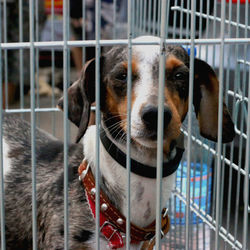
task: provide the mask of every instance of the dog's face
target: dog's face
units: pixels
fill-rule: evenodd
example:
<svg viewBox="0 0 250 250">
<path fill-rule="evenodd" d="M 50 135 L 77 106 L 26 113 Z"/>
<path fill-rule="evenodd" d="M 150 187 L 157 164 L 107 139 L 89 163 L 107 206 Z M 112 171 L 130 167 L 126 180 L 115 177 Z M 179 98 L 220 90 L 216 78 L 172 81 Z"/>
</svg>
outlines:
<svg viewBox="0 0 250 250">
<path fill-rule="evenodd" d="M 131 104 L 131 138 L 138 146 L 142 146 L 148 148 L 157 148 L 157 128 L 158 106 L 159 70 L 159 46 L 133 46 L 132 67 L 132 81 Z M 184 119 L 188 108 L 188 92 L 189 70 L 186 64 L 188 63 L 188 56 L 182 47 L 172 47 L 167 47 L 166 56 L 165 82 L 164 120 L 164 141 L 165 149 L 168 153 L 170 147 L 179 136 L 181 123 Z M 127 48 L 122 48 L 116 47 L 109 51 L 104 59 L 104 82 L 106 87 L 105 110 L 104 121 L 107 120 L 108 127 L 112 127 L 115 123 L 119 124 L 121 136 L 126 133 L 127 129 Z M 115 62 L 112 67 L 108 66 Z M 109 119 L 113 120 L 111 123 Z"/>
<path fill-rule="evenodd" d="M 160 49 L 158 45 L 151 46 L 145 45 L 133 46 L 132 53 L 132 80 L 131 103 L 131 139 L 136 145 L 150 149 L 155 149 L 157 145 L 158 90 L 159 86 L 159 59 Z M 103 121 L 115 139 L 125 139 L 127 130 L 127 82 L 128 52 L 127 47 L 114 47 L 101 58 L 101 108 Z M 188 108 L 189 70 L 189 56 L 183 48 L 178 46 L 167 46 L 166 49 L 164 103 L 164 151 L 166 154 L 171 150 L 180 134 L 181 123 L 185 118 Z M 200 60 L 195 59 L 194 105 L 196 114 L 199 121 L 201 135 L 215 141 L 217 140 L 218 112 L 218 81 L 214 72 L 209 65 Z M 90 104 L 95 101 L 95 60 L 87 62 L 83 70 L 82 77 L 69 88 L 69 117 L 79 128 L 78 140 L 82 137 L 88 124 Z M 223 142 L 228 142 L 232 140 L 234 136 L 234 126 L 226 107 L 223 102 Z M 59 108 L 63 106 L 62 98 L 59 102 Z"/>
</svg>

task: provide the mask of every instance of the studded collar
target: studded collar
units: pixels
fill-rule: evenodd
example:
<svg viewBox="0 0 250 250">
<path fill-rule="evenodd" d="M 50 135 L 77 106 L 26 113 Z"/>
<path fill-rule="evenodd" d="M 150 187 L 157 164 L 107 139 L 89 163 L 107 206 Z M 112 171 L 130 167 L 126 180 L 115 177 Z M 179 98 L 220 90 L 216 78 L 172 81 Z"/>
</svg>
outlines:
<svg viewBox="0 0 250 250">
<path fill-rule="evenodd" d="M 108 245 L 113 249 L 122 248 L 124 245 L 123 237 L 124 238 L 126 234 L 126 219 L 114 206 L 109 200 L 105 193 L 100 189 L 100 231 L 108 241 Z M 95 179 L 92 172 L 90 166 L 85 158 L 78 169 L 79 179 L 83 184 L 90 209 L 94 218 L 96 217 L 95 198 L 96 191 L 95 186 Z M 152 246 L 154 245 L 155 231 L 155 221 L 145 228 L 142 228 L 137 226 L 132 223 L 130 225 L 130 232 L 131 242 L 134 243 L 144 241 L 149 241 Z M 170 226 L 169 219 L 165 210 L 162 213 L 162 234 L 165 235 L 168 231 Z"/>
</svg>

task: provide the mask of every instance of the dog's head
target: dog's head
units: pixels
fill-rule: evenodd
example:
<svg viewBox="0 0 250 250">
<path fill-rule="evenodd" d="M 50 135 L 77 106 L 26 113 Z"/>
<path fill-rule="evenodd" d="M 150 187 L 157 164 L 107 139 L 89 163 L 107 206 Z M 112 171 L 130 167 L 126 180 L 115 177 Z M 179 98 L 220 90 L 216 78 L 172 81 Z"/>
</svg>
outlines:
<svg viewBox="0 0 250 250">
<path fill-rule="evenodd" d="M 132 65 L 131 122 L 131 138 L 134 143 L 140 146 L 153 149 L 157 147 L 157 123 L 158 101 L 159 65 L 159 57 L 160 49 L 158 45 L 133 46 Z M 116 138 L 122 139 L 126 133 L 127 129 L 127 60 L 128 52 L 126 47 L 119 46 L 113 48 L 103 56 L 101 58 L 100 73 L 101 103 L 102 119 L 111 134 Z M 164 123 L 164 151 L 168 152 L 180 134 L 180 128 L 188 110 L 189 68 L 189 57 L 186 51 L 182 47 L 176 46 L 166 46 L 165 80 Z M 218 99 L 219 83 L 214 71 L 207 63 L 195 58 L 194 67 L 194 98 L 193 102 L 200 129 L 201 135 L 216 142 L 218 133 L 217 129 L 218 123 Z M 95 60 L 93 59 L 85 64 L 80 79 L 71 86 L 68 91 L 68 100 L 69 105 L 68 110 L 69 119 L 79 127 L 77 141 L 79 141 L 84 134 L 88 124 L 91 103 L 95 102 Z M 231 142 L 234 136 L 234 126 L 229 113 L 224 102 L 223 105 L 223 129 L 222 142 Z M 59 102 L 59 107 L 63 110 L 63 101 L 61 98 Z"/>
</svg>

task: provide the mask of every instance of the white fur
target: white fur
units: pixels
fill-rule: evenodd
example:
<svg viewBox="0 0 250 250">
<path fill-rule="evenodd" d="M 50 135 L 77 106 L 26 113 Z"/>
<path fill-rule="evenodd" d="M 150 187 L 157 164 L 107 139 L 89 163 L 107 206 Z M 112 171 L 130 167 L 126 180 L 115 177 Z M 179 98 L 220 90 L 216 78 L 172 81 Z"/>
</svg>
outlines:
<svg viewBox="0 0 250 250">
<path fill-rule="evenodd" d="M 4 138 L 3 140 L 3 164 L 4 176 L 10 172 L 11 166 L 11 162 L 9 157 L 8 156 L 10 150 L 8 145 L 5 140 Z"/>
<path fill-rule="evenodd" d="M 156 179 L 152 179 L 139 176 L 132 173 L 131 174 L 131 222 L 138 226 L 143 227 L 147 226 L 154 221 L 156 213 Z M 119 186 L 123 193 L 121 195 L 122 199 L 124 197 L 121 213 L 126 215 L 126 189 L 127 187 L 126 170 L 116 162 L 113 159 L 106 151 L 100 142 L 100 170 L 102 174 L 106 180 L 111 186 L 115 187 Z M 96 127 L 91 125 L 88 129 L 84 137 L 84 155 L 93 168 L 96 162 L 95 157 L 95 147 Z M 170 176 L 163 178 L 162 187 L 162 208 L 163 208 L 170 196 L 173 185 L 175 178 L 175 174 L 170 175 Z M 143 194 L 140 200 L 138 200 L 138 189 L 143 190 Z M 149 210 L 150 208 L 150 215 L 145 217 Z M 141 155 L 137 157 L 142 158 L 145 156 Z M 96 171 L 92 168 L 93 172 Z"/>
<path fill-rule="evenodd" d="M 137 138 L 138 134 L 140 133 L 141 129 L 144 125 L 140 113 L 143 106 L 152 104 L 153 105 L 157 104 L 151 102 L 150 98 L 153 94 L 158 95 L 157 90 L 154 86 L 155 82 L 152 75 L 152 67 L 155 60 L 159 57 L 160 49 L 160 45 L 147 45 L 143 46 L 139 45 L 133 46 L 133 53 L 135 54 L 139 61 L 137 65 L 140 77 L 139 81 L 136 85 L 135 90 L 135 95 L 136 97 L 132 107 L 131 116 L 131 134 L 132 138 L 139 142 L 142 145 L 152 148 L 152 147 L 157 148 L 157 141 L 152 141 L 146 140 L 142 138 Z M 160 42 L 160 39 L 158 37 L 148 36 L 142 36 L 134 40 L 139 41 L 153 41 Z M 155 90 L 155 93 L 151 92 Z"/>
</svg>

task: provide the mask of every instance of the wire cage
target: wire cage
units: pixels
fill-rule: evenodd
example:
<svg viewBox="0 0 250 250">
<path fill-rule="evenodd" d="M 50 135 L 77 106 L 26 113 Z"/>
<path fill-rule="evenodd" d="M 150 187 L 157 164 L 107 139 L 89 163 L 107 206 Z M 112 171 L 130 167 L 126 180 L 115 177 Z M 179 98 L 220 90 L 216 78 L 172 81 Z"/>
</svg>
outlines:
<svg viewBox="0 0 250 250">
<path fill-rule="evenodd" d="M 6 249 L 5 231 L 4 173 L 2 130 L 3 114 L 8 113 L 20 116 L 31 123 L 32 211 L 33 249 L 38 249 L 37 241 L 36 194 L 36 156 L 35 147 L 36 143 L 35 128 L 39 127 L 64 141 L 64 200 L 68 199 L 67 189 L 68 185 L 68 145 L 76 136 L 76 128 L 69 123 L 67 112 L 61 113 L 56 105 L 59 97 L 63 95 L 65 100 L 64 105 L 68 105 L 66 90 L 79 76 L 79 68 L 92 57 L 96 57 L 96 88 L 95 123 L 100 125 L 100 87 L 98 82 L 100 77 L 100 54 L 114 45 L 128 46 L 128 64 L 131 68 L 131 58 L 134 45 L 138 44 L 134 38 L 147 35 L 161 37 L 160 43 L 148 40 L 139 44 L 143 45 L 158 44 L 161 49 L 166 45 L 173 44 L 181 45 L 189 52 L 191 67 L 194 57 L 200 58 L 210 64 L 217 74 L 220 82 L 219 106 L 222 107 L 223 95 L 232 115 L 235 125 L 236 137 L 231 144 L 222 144 L 221 137 L 216 144 L 201 137 L 192 106 L 192 96 L 189 101 L 189 112 L 182 126 L 186 150 L 176 174 L 176 183 L 167 206 L 171 222 L 171 230 L 162 240 L 158 221 L 156 225 L 156 242 L 155 249 L 250 249 L 249 235 L 250 229 L 249 217 L 250 207 L 249 203 L 250 132 L 250 101 L 250 1 L 246 0 L 117 0 L 83 0 L 43 1 L 1 0 L 0 5 L 0 59 L 0 138 L 1 236 L 1 249 Z M 68 242 L 69 224 L 68 203 L 64 202 L 64 225 L 65 249 L 69 249 Z M 157 181 L 157 219 L 160 215 L 161 177 Z M 222 111 L 220 107 L 218 133 L 222 135 Z M 96 241 L 99 242 L 100 230 L 97 222 Z M 130 217 L 130 208 L 128 204 L 126 216 Z M 99 152 L 99 140 L 97 139 L 96 148 Z M 100 243 L 96 243 L 96 249 L 101 249 Z M 194 76 L 190 74 L 190 82 L 194 81 Z M 126 177 L 130 179 L 129 166 Z M 126 194 L 130 195 L 130 188 L 127 187 Z M 128 83 L 131 92 L 131 78 Z M 128 250 L 130 242 L 126 240 Z M 97 198 L 100 191 L 97 187 Z M 97 128 L 97 136 L 101 132 Z M 132 138 L 128 134 L 128 142 Z"/>
</svg>

